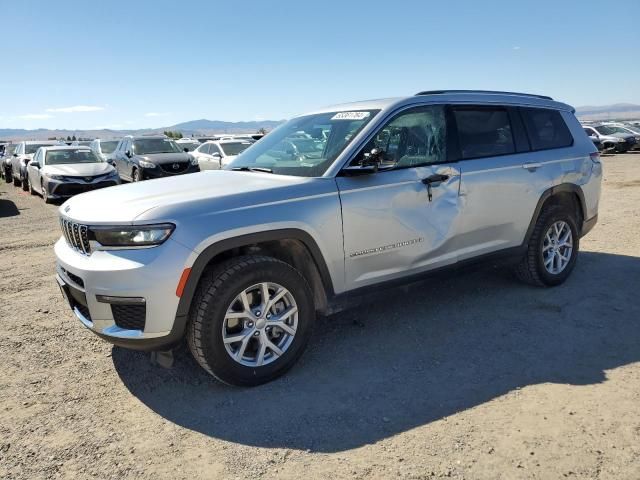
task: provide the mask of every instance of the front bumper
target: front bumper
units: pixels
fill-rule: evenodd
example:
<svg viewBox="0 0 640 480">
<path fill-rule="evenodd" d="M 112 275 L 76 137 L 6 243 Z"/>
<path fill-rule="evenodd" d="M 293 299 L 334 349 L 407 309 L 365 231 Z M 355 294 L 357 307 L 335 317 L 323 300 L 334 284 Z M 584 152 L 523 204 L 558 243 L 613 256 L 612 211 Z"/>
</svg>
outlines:
<svg viewBox="0 0 640 480">
<path fill-rule="evenodd" d="M 184 333 L 185 319 L 175 320 L 179 299 L 176 295 L 176 287 L 191 251 L 170 239 L 160 246 L 144 249 L 97 251 L 88 256 L 72 249 L 62 237 L 55 245 L 56 264 L 56 280 L 75 315 L 83 325 L 102 338 L 116 345 L 139 350 L 152 350 L 165 349 L 180 341 Z M 133 318 L 125 312 L 124 317 L 121 313 L 123 304 L 130 312 L 138 312 L 143 318 Z M 137 302 L 144 307 L 136 310 L 133 305 Z"/>
<path fill-rule="evenodd" d="M 61 180 L 47 179 L 46 186 L 49 197 L 55 199 L 69 198 L 77 194 L 83 193 L 94 190 L 117 185 L 121 182 L 117 176 L 104 178 L 98 181 L 85 181 L 81 179 L 67 180 L 69 179 Z"/>
<path fill-rule="evenodd" d="M 198 165 L 194 165 L 190 164 L 186 169 L 175 171 L 172 168 L 172 163 L 166 164 L 159 164 L 152 168 L 140 168 L 141 179 L 145 180 L 150 179 L 170 177 L 173 176 L 200 172 L 200 168 Z"/>
</svg>

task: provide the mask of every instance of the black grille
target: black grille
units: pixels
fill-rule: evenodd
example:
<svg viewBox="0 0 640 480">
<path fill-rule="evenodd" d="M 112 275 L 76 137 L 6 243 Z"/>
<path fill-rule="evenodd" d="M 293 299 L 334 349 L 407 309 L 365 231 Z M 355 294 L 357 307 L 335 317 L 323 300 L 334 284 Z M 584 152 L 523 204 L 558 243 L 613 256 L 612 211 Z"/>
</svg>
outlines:
<svg viewBox="0 0 640 480">
<path fill-rule="evenodd" d="M 87 255 L 90 253 L 90 245 L 88 237 L 88 227 L 65 219 L 61 217 L 60 222 L 62 231 L 68 244 L 76 250 Z"/>
<path fill-rule="evenodd" d="M 189 165 L 189 162 L 173 162 L 171 163 L 161 164 L 160 166 L 165 172 L 174 174 L 181 173 L 188 169 Z"/>
<path fill-rule="evenodd" d="M 116 185 L 116 181 L 105 181 L 101 182 L 87 184 L 73 183 L 61 184 L 50 193 L 62 196 L 69 196 L 78 194 L 98 189 Z"/>
<path fill-rule="evenodd" d="M 124 329 L 135 330 L 144 330 L 145 326 L 146 312 L 146 304 L 112 304 L 111 307 L 114 320 L 117 326 Z"/>
</svg>

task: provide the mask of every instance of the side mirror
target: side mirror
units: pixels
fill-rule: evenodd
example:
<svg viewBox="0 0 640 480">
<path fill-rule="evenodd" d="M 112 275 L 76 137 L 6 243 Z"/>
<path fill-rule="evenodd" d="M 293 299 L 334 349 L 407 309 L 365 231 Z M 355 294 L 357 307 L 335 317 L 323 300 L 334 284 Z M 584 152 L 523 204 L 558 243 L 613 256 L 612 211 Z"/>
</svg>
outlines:
<svg viewBox="0 0 640 480">
<path fill-rule="evenodd" d="M 133 157 L 132 156 L 132 154 L 130 150 L 126 150 L 125 152 L 125 156 L 127 156 L 129 158 Z"/>
<path fill-rule="evenodd" d="M 19 154 L 15 153 L 14 152 L 13 157 L 18 157 L 18 155 Z"/>
<path fill-rule="evenodd" d="M 219 159 L 217 160 L 221 159 L 221 154 L 217 152 L 213 153 L 210 155 L 215 159 Z"/>
<path fill-rule="evenodd" d="M 189 152 L 189 148 L 185 147 L 183 149 L 184 152 Z"/>
<path fill-rule="evenodd" d="M 354 165 L 352 166 L 348 166 L 342 169 L 341 173 L 345 176 L 359 176 L 364 175 L 373 174 L 378 172 L 378 165 Z"/>
<path fill-rule="evenodd" d="M 33 161 L 33 160 L 29 162 L 29 165 L 39 169 L 40 167 L 40 165 L 38 161 Z"/>
</svg>

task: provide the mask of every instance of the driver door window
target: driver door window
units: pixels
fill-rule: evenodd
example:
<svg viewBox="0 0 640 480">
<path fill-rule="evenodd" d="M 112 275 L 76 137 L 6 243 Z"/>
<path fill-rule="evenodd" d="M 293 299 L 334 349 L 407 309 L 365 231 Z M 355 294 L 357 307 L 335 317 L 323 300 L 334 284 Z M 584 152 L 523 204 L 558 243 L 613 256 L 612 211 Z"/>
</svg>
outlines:
<svg viewBox="0 0 640 480">
<path fill-rule="evenodd" d="M 368 142 L 357 160 L 361 162 L 365 159 L 365 155 L 375 149 L 379 150 L 381 154 L 379 158 L 381 166 L 392 166 L 396 168 L 407 168 L 432 165 L 445 162 L 447 157 L 446 153 L 446 122 L 444 105 L 421 107 L 399 115 L 393 119 L 379 131 L 373 139 Z"/>
</svg>

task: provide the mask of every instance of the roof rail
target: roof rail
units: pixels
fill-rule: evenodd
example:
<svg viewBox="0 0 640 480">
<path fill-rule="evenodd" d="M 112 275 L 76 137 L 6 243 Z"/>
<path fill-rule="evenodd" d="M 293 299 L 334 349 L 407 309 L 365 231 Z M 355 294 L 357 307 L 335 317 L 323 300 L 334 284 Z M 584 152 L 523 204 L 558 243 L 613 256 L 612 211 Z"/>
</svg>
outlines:
<svg viewBox="0 0 640 480">
<path fill-rule="evenodd" d="M 416 96 L 425 95 L 432 95 L 458 93 L 465 93 L 469 94 L 476 93 L 496 94 L 509 95 L 531 97 L 549 100 L 553 100 L 552 97 L 548 96 L 533 94 L 514 92 L 500 91 L 478 90 L 434 90 L 430 91 L 423 91 L 416 94 Z"/>
</svg>

